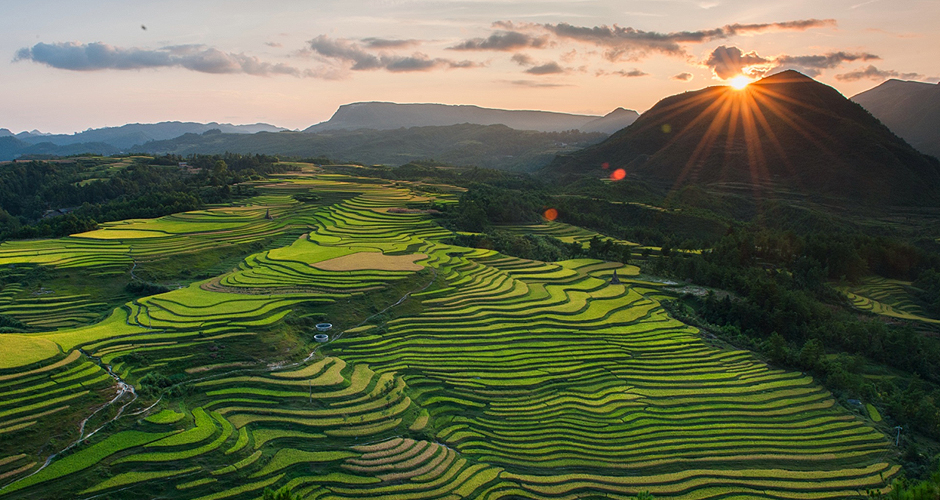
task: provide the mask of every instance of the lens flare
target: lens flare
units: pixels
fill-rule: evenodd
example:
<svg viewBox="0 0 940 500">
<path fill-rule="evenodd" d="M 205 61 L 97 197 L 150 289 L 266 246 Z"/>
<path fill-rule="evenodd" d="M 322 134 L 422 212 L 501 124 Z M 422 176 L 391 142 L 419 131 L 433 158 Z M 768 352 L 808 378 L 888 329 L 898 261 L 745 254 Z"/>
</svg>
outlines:
<svg viewBox="0 0 940 500">
<path fill-rule="evenodd" d="M 557 210 L 553 208 L 548 208 L 550 209 L 545 210 L 543 214 L 543 215 L 547 220 L 552 221 L 556 220 L 558 216 L 558 212 Z"/>
<path fill-rule="evenodd" d="M 610 178 L 611 180 L 615 181 L 619 181 L 625 178 L 626 174 L 625 170 L 621 168 L 620 168 L 611 173 Z"/>
<path fill-rule="evenodd" d="M 601 164 L 601 168 L 606 170 L 609 169 L 609 165 L 610 166 L 608 162 L 605 162 Z"/>
</svg>

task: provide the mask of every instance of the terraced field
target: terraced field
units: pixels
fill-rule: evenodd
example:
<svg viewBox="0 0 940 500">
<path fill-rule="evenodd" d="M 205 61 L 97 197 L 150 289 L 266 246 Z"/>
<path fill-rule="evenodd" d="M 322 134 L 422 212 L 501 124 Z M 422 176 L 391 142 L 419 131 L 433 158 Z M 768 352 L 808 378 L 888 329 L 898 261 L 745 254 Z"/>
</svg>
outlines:
<svg viewBox="0 0 940 500">
<path fill-rule="evenodd" d="M 427 199 L 406 186 L 375 183 L 309 171 L 256 185 L 262 194 L 245 205 L 107 225 L 100 230 L 59 240 L 8 243 L 0 246 L 0 263 L 100 269 L 104 276 L 166 253 L 185 254 L 209 246 L 284 236 L 239 264 L 166 293 L 129 301 L 93 325 L 70 326 L 67 313 L 51 319 L 45 333 L 0 335 L 0 498 L 138 498 L 257 499 L 266 488 L 285 488 L 304 499 L 377 498 L 630 498 L 645 490 L 660 498 L 758 498 L 800 499 L 851 498 L 881 487 L 898 472 L 888 440 L 868 423 L 844 410 L 808 376 L 771 369 L 746 352 L 716 349 L 703 341 L 698 331 L 669 317 L 656 298 L 664 293 L 660 284 L 639 280 L 637 267 L 585 259 L 553 263 L 529 261 L 447 244 L 451 234 L 408 205 Z M 301 344 L 298 353 L 264 350 L 266 340 L 299 311 L 349 311 L 372 300 L 362 321 L 337 317 L 328 344 Z M 104 369 L 141 388 L 158 373 L 173 373 L 173 392 L 115 396 L 121 385 Z M 594 233 L 551 223 L 545 227 L 513 228 L 582 241 Z M 352 194 L 329 206 L 294 202 L 290 194 L 307 192 Z M 72 430 L 65 438 L 22 449 L 53 422 Z M 94 308 L 76 297 L 74 310 L 76 315 Z M 44 465 L 46 458 L 80 439 L 86 439 Z M 336 259 L 346 263 L 331 270 L 321 263 Z M 623 284 L 608 284 L 615 269 Z M 9 307 L 29 308 L 11 297 Z M 417 267 L 387 264 L 408 261 Z"/>
<path fill-rule="evenodd" d="M 910 282 L 889 279 L 878 277 L 868 277 L 858 285 L 838 287 L 840 291 L 847 296 L 855 308 L 880 315 L 900 319 L 935 324 L 940 324 L 940 320 L 929 317 L 912 299 L 906 288 L 911 286 Z"/>
</svg>

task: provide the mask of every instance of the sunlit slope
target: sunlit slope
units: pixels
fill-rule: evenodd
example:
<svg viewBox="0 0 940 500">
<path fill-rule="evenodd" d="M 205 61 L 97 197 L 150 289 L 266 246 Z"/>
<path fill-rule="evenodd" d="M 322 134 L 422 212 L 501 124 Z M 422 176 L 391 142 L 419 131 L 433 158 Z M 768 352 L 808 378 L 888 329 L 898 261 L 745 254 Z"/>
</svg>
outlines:
<svg viewBox="0 0 940 500">
<path fill-rule="evenodd" d="M 897 473 L 886 437 L 843 409 L 808 376 L 771 369 L 744 351 L 722 350 L 705 343 L 696 330 L 669 317 L 656 298 L 664 294 L 657 284 L 638 280 L 636 267 L 585 259 L 546 264 L 448 244 L 449 234 L 422 213 L 396 211 L 417 199 L 406 187 L 348 182 L 354 178 L 298 176 L 267 185 L 253 207 L 235 207 L 109 226 L 101 231 L 123 231 L 118 238 L 88 237 L 0 246 L 0 258 L 26 263 L 35 258 L 51 258 L 59 265 L 97 266 L 96 255 L 126 259 L 126 266 L 159 248 L 155 241 L 178 242 L 168 253 L 251 235 L 251 227 L 287 235 L 277 244 L 251 254 L 238 267 L 170 292 L 130 301 L 96 325 L 26 335 L 66 352 L 30 366 L 0 368 L 2 400 L 42 403 L 0 422 L 0 435 L 23 440 L 30 426 L 48 425 L 60 411 L 90 410 L 82 398 L 113 384 L 113 379 L 79 350 L 112 367 L 117 375 L 133 382 L 167 367 L 185 367 L 186 389 L 159 401 L 141 399 L 95 437 L 48 465 L 14 449 L 0 448 L 0 498 L 181 498 L 254 500 L 267 488 L 287 488 L 303 499 L 364 498 L 628 498 L 648 489 L 658 498 L 846 498 L 882 485 Z M 297 308 L 341 307 L 372 298 L 376 317 L 396 317 L 335 328 L 313 356 L 296 365 L 263 350 L 259 362 L 194 365 L 187 360 L 211 346 L 240 339 L 249 351 Z M 290 192 L 357 191 L 336 204 L 306 208 L 290 199 Z M 123 253 L 67 248 L 77 240 L 128 247 Z M 553 225 L 545 230 L 581 241 L 590 234 Z M 418 267 L 396 267 L 380 256 L 403 256 Z M 133 354 L 147 355 L 146 366 L 126 361 Z M 391 297 L 381 293 L 402 283 L 409 285 Z M 320 269 L 341 258 L 344 270 Z M 623 284 L 608 284 L 615 269 Z"/>
</svg>

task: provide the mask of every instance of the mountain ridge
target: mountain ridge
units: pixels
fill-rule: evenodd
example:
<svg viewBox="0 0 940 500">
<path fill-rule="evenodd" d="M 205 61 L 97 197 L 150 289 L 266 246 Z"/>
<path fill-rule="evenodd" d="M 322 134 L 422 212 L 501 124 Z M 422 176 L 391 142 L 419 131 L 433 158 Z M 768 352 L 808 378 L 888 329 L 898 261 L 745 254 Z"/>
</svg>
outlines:
<svg viewBox="0 0 940 500">
<path fill-rule="evenodd" d="M 466 123 L 478 125 L 502 125 L 519 130 L 534 130 L 544 132 L 559 132 L 576 129 L 586 132 L 602 132 L 610 134 L 632 123 L 639 115 L 635 111 L 619 108 L 604 116 L 575 114 L 533 110 L 510 110 L 482 107 L 474 105 L 453 105 L 430 103 L 399 103 L 373 101 L 352 103 L 341 105 L 329 120 L 308 127 L 302 132 L 317 133 L 332 130 L 347 130 L 366 129 L 383 130 L 429 126 L 448 126 Z"/>
<path fill-rule="evenodd" d="M 51 143 L 57 146 L 64 146 L 85 143 L 104 143 L 112 146 L 119 150 L 124 150 L 138 144 L 153 140 L 163 140 L 175 138 L 187 133 L 203 133 L 216 128 L 225 133 L 251 134 L 263 131 L 274 132 L 288 129 L 263 123 L 236 125 L 226 123 L 222 124 L 215 122 L 204 123 L 173 121 L 165 121 L 156 123 L 132 123 L 114 127 L 105 127 L 77 132 L 73 134 L 44 134 L 36 130 L 14 134 L 16 138 L 28 144 Z"/>
<path fill-rule="evenodd" d="M 850 100 L 861 105 L 892 130 L 921 152 L 940 158 L 940 84 L 933 84 L 922 82 L 891 79 L 873 88 L 855 95 Z"/>
</svg>

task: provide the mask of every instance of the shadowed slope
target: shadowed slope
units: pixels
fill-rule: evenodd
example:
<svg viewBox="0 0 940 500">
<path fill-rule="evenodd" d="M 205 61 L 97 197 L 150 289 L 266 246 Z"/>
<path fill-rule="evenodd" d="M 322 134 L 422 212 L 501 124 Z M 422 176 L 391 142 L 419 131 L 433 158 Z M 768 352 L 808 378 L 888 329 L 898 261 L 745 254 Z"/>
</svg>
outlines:
<svg viewBox="0 0 940 500">
<path fill-rule="evenodd" d="M 848 100 L 837 91 L 795 71 L 786 71 L 753 83 L 741 91 L 720 85 L 663 99 L 632 125 L 600 144 L 567 157 L 560 157 L 548 168 L 551 173 L 565 177 L 607 174 L 599 166 L 608 162 L 611 169 L 623 168 L 630 174 L 670 189 L 690 184 L 711 185 L 746 185 L 758 195 L 770 188 L 796 190 L 802 193 L 854 199 L 861 202 L 885 204 L 937 204 L 940 200 L 940 165 L 937 160 L 923 155 L 899 138 L 858 105 Z"/>
</svg>

